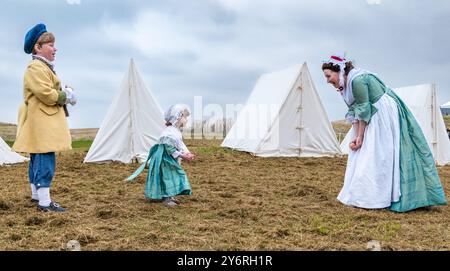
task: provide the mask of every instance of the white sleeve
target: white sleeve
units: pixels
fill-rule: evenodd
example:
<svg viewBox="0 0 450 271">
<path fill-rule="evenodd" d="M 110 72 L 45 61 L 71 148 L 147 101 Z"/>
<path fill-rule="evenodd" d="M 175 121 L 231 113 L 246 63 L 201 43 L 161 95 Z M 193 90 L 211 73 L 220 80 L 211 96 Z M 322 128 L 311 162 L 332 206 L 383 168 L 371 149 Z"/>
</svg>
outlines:
<svg viewBox="0 0 450 271">
<path fill-rule="evenodd" d="M 180 140 L 180 148 L 182 151 L 182 152 L 186 153 L 190 153 L 189 149 L 187 147 L 182 140 L 181 142 Z"/>
<path fill-rule="evenodd" d="M 174 151 L 176 152 L 172 153 L 172 157 L 174 158 L 178 158 L 182 153 L 179 151 Z"/>
</svg>

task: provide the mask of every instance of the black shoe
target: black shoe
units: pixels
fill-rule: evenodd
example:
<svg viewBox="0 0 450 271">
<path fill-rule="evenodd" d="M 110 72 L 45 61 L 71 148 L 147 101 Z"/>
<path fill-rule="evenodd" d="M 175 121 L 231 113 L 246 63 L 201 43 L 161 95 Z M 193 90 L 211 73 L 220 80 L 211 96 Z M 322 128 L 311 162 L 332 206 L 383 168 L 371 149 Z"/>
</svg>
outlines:
<svg viewBox="0 0 450 271">
<path fill-rule="evenodd" d="M 36 204 L 40 203 L 39 202 L 39 200 L 35 199 L 31 199 L 31 203 Z"/>
<path fill-rule="evenodd" d="M 38 209 L 41 211 L 46 212 L 65 212 L 66 210 L 66 209 L 62 207 L 58 204 L 53 202 L 51 202 L 49 206 L 46 207 L 38 205 Z"/>
</svg>

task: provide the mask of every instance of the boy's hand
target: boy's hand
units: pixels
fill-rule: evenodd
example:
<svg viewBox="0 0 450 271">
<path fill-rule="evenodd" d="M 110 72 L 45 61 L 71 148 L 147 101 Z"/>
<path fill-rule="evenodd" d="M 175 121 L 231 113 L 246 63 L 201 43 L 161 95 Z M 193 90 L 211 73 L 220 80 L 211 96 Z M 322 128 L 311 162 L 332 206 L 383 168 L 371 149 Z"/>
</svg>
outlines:
<svg viewBox="0 0 450 271">
<path fill-rule="evenodd" d="M 77 99 L 75 95 L 74 91 L 72 87 L 66 85 L 63 91 L 66 93 L 67 99 L 67 103 L 69 103 L 73 106 L 77 103 Z"/>
</svg>

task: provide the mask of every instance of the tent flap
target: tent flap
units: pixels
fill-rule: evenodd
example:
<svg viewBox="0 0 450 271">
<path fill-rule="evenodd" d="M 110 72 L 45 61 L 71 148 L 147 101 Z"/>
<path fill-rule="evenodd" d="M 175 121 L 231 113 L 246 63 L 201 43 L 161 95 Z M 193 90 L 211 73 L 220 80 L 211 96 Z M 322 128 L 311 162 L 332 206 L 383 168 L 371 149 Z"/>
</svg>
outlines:
<svg viewBox="0 0 450 271">
<path fill-rule="evenodd" d="M 13 164 L 22 163 L 29 160 L 28 158 L 24 157 L 13 151 L 11 149 L 1 137 L 0 138 L 0 166 L 5 165 Z"/>
</svg>

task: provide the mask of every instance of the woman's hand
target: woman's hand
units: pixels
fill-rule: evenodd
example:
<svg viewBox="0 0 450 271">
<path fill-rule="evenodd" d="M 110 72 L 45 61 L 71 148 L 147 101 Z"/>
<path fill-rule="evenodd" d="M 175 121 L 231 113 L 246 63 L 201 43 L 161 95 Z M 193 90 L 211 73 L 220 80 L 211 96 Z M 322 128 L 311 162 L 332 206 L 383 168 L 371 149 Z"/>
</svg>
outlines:
<svg viewBox="0 0 450 271">
<path fill-rule="evenodd" d="M 362 137 L 358 137 L 356 138 L 350 142 L 349 146 L 352 151 L 356 151 L 360 149 L 362 146 L 364 140 L 363 135 Z"/>
<path fill-rule="evenodd" d="M 352 151 L 356 151 L 360 149 L 362 146 L 364 139 L 364 135 L 367 125 L 368 124 L 364 121 L 359 120 L 355 123 L 353 128 L 354 128 L 357 134 L 357 137 L 353 140 L 350 142 L 349 146 Z"/>
<path fill-rule="evenodd" d="M 361 148 L 362 145 L 364 140 L 364 136 L 360 136 L 356 138 L 356 145 L 357 149 Z"/>
<path fill-rule="evenodd" d="M 356 139 L 352 140 L 349 144 L 349 146 L 352 151 L 356 151 L 357 150 L 356 147 Z"/>
</svg>

